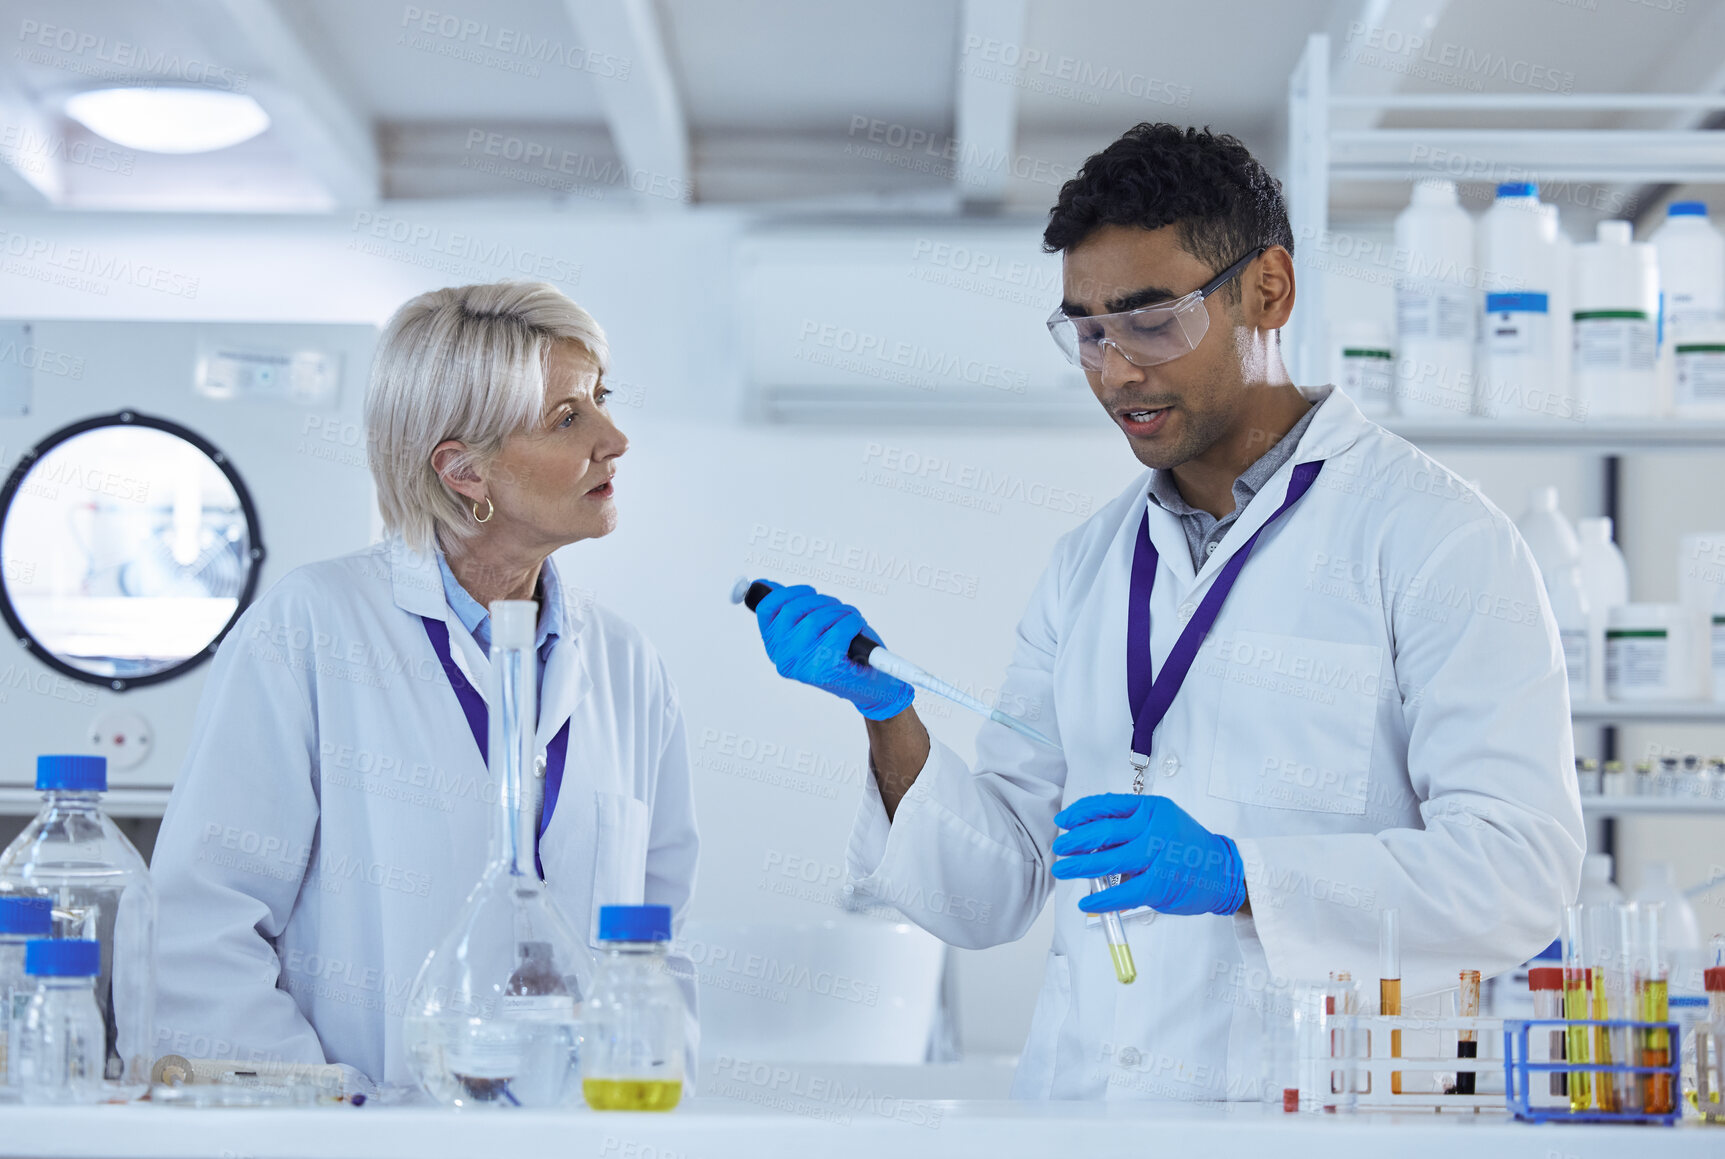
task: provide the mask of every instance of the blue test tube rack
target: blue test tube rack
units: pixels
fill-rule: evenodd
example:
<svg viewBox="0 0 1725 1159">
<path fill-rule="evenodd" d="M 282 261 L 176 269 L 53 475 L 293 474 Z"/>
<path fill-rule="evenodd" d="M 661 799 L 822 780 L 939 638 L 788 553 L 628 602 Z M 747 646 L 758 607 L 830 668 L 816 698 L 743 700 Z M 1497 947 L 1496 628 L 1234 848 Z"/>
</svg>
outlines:
<svg viewBox="0 0 1725 1159">
<path fill-rule="evenodd" d="M 1681 1085 L 1682 1034 L 1679 1024 L 1620 1020 L 1507 1020 L 1503 1023 L 1506 1102 L 1516 1119 L 1529 1122 L 1626 1123 L 1673 1125 L 1681 1118 L 1684 1097 Z M 1530 1105 L 1530 1077 L 1552 1073 L 1586 1072 L 1608 1074 L 1669 1074 L 1674 1106 L 1670 1113 L 1650 1113 L 1639 1111 L 1612 1112 L 1592 1109 L 1580 1111 Z M 1586 1063 L 1564 1060 L 1545 1062 L 1531 1061 L 1529 1042 L 1530 1029 L 1549 1028 L 1600 1027 L 1632 1031 L 1664 1030 L 1670 1035 L 1671 1063 L 1655 1067 L 1616 1063 Z"/>
</svg>

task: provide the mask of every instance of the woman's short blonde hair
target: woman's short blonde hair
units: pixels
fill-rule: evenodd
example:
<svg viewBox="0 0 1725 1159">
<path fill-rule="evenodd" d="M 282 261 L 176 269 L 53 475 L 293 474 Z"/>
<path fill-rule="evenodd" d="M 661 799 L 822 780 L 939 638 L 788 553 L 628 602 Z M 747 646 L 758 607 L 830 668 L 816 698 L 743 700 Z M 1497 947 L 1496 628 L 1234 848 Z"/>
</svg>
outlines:
<svg viewBox="0 0 1725 1159">
<path fill-rule="evenodd" d="M 441 289 L 424 293 L 404 304 L 390 320 L 374 357 L 365 413 L 369 461 L 385 526 L 417 550 L 428 550 L 438 532 L 448 544 L 477 532 L 464 498 L 445 484 L 432 465 L 432 450 L 445 440 L 460 440 L 469 450 L 454 467 L 485 467 L 499 452 L 506 437 L 537 422 L 544 406 L 546 362 L 556 341 L 576 341 L 605 373 L 609 349 L 602 329 L 589 313 L 548 283 L 502 282 Z"/>
</svg>

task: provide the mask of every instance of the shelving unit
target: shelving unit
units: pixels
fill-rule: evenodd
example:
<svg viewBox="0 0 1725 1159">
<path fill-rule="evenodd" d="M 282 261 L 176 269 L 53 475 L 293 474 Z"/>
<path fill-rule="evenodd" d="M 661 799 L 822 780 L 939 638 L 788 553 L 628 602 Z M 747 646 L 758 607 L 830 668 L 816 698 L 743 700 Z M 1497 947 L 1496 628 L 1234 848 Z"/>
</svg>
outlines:
<svg viewBox="0 0 1725 1159">
<path fill-rule="evenodd" d="M 1301 305 L 1292 319 L 1288 362 L 1296 382 L 1328 381 L 1327 311 L 1321 240 L 1328 239 L 1332 185 L 1337 182 L 1407 182 L 1426 177 L 1454 177 L 1441 169 L 1416 167 L 1416 157 L 1461 157 L 1467 162 L 1461 181 L 1531 180 L 1612 184 L 1725 183 L 1725 135 L 1704 129 L 1394 128 L 1337 127 L 1335 113 L 1411 111 L 1527 115 L 1556 112 L 1710 113 L 1725 109 L 1725 94 L 1476 93 L 1332 94 L 1330 38 L 1313 34 L 1289 80 L 1288 203 Z M 1442 421 L 1390 419 L 1384 425 L 1420 447 L 1588 453 L 1602 457 L 1605 515 L 1617 519 L 1619 456 L 1650 451 L 1725 449 L 1725 422 L 1669 419 L 1509 422 L 1483 418 Z M 1578 702 L 1571 707 L 1575 723 L 1600 725 L 1602 756 L 1616 756 L 1616 725 L 1632 723 L 1725 724 L 1725 703 L 1635 704 Z M 1602 847 L 1612 852 L 1616 816 L 1635 814 L 1725 814 L 1725 802 L 1639 798 L 1587 798 L 1583 811 L 1603 821 Z"/>
<path fill-rule="evenodd" d="M 1585 817 L 1606 818 L 1636 815 L 1689 816 L 1696 815 L 1725 817 L 1725 800 L 1652 797 L 1584 797 L 1582 799 L 1582 810 Z"/>
</svg>

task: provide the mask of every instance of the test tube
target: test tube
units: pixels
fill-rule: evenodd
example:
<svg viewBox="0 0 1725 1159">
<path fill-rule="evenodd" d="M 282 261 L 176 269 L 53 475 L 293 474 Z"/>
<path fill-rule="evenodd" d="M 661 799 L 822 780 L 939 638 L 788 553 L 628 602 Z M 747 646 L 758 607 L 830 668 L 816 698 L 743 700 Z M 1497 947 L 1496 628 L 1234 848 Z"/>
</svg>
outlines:
<svg viewBox="0 0 1725 1159">
<path fill-rule="evenodd" d="M 1590 1017 L 1590 981 L 1584 942 L 1585 918 L 1582 905 L 1576 904 L 1565 908 L 1564 971 L 1564 1018 L 1569 1021 L 1567 1051 L 1569 1062 L 1590 1063 L 1592 1054 L 1589 1027 L 1575 1024 Z M 1580 1070 L 1568 1072 L 1569 1103 L 1572 1112 L 1588 1111 L 1593 1107 L 1591 1073 Z"/>
<path fill-rule="evenodd" d="M 1669 1018 L 1668 975 L 1669 967 L 1663 944 L 1663 903 L 1641 902 L 1629 907 L 1636 915 L 1635 927 L 1639 937 L 1634 959 L 1634 980 L 1638 1021 L 1664 1024 Z M 1667 1114 L 1675 1109 L 1672 1075 L 1667 1072 L 1642 1075 L 1643 1109 L 1647 1114 Z M 1671 1063 L 1672 1044 L 1669 1030 L 1648 1028 L 1640 1031 L 1640 1064 L 1645 1067 L 1666 1067 Z"/>
<path fill-rule="evenodd" d="M 1618 929 L 1621 907 L 1611 904 L 1582 904 L 1584 926 L 1582 946 L 1587 968 L 1589 1018 L 1596 1021 L 1618 1020 L 1632 1016 L 1627 1006 L 1623 944 Z M 1614 1113 L 1634 1098 L 1634 1074 L 1598 1071 L 1593 1073 L 1592 1096 L 1594 1109 Z M 1629 1041 L 1621 1028 L 1593 1026 L 1591 1062 L 1595 1064 L 1623 1063 L 1629 1060 Z"/>
<path fill-rule="evenodd" d="M 1380 1015 L 1386 1017 L 1399 1017 L 1402 1012 L 1401 977 L 1401 948 L 1399 928 L 1399 909 L 1391 907 L 1383 911 L 1380 920 Z M 1394 1028 L 1390 1033 L 1391 1057 L 1401 1057 L 1402 1031 Z M 1391 1074 L 1391 1093 L 1401 1094 L 1402 1072 L 1396 1071 Z"/>
<path fill-rule="evenodd" d="M 1123 924 L 1117 911 L 1106 911 L 1101 914 L 1103 930 L 1108 944 L 1117 979 L 1123 984 L 1132 984 L 1136 977 L 1135 964 L 1129 943 L 1124 932 Z M 1102 878 L 1091 879 L 1091 894 L 1099 893 L 1110 884 Z"/>
<path fill-rule="evenodd" d="M 1457 1011 L 1459 1018 L 1478 1018 L 1481 976 L 1479 970 L 1464 970 L 1460 972 Z M 1477 1031 L 1463 1029 L 1458 1032 L 1457 1057 L 1461 1059 L 1476 1059 L 1478 1055 Z M 1455 1094 L 1476 1094 L 1476 1072 L 1458 1070 L 1456 1075 Z"/>
<path fill-rule="evenodd" d="M 1563 971 L 1561 967 L 1536 967 L 1529 970 L 1529 984 L 1535 1020 L 1558 1020 L 1562 1018 Z M 1567 1106 L 1568 1098 L 1567 1073 L 1553 1071 L 1529 1074 L 1527 1095 L 1530 1106 L 1549 1107 Z M 1542 1029 L 1546 1044 L 1544 1056 L 1540 1061 L 1556 1062 L 1566 1058 L 1564 1029 Z"/>
</svg>

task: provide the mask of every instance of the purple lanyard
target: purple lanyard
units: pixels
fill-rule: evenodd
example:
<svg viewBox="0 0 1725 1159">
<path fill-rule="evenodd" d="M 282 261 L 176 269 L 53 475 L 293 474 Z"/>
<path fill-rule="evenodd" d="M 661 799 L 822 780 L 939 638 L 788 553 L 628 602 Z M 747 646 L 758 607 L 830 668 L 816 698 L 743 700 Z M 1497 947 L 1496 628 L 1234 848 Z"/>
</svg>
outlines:
<svg viewBox="0 0 1725 1159">
<path fill-rule="evenodd" d="M 1134 714 L 1133 753 L 1147 760 L 1155 730 L 1162 721 L 1195 660 L 1199 647 L 1218 618 L 1223 604 L 1262 533 L 1302 498 L 1318 476 L 1324 461 L 1318 460 L 1295 465 L 1285 501 L 1222 567 L 1168 655 L 1161 677 L 1153 677 L 1150 643 L 1150 602 L 1160 557 L 1149 536 L 1149 512 L 1146 508 L 1132 562 L 1128 616 L 1128 689 L 1130 706 Z"/>
<path fill-rule="evenodd" d="M 452 659 L 447 625 L 444 621 L 421 616 L 426 633 L 457 697 L 482 758 L 488 764 L 488 709 L 483 699 L 471 685 Z M 538 829 L 539 838 L 543 838 L 555 810 L 565 766 L 571 721 L 566 720 L 547 748 L 544 797 Z M 541 881 L 545 877 L 536 840 L 535 845 L 535 864 Z"/>
</svg>

